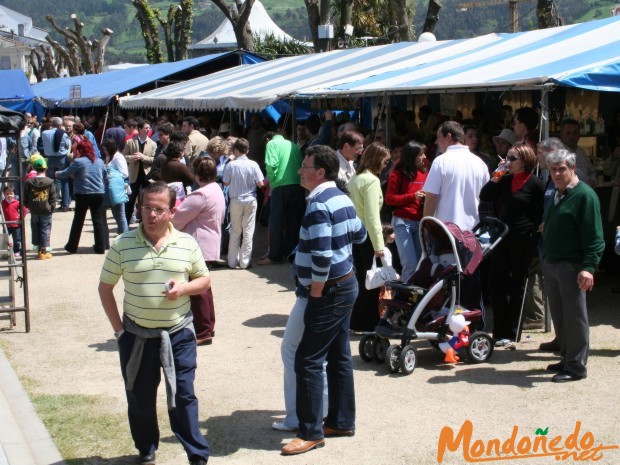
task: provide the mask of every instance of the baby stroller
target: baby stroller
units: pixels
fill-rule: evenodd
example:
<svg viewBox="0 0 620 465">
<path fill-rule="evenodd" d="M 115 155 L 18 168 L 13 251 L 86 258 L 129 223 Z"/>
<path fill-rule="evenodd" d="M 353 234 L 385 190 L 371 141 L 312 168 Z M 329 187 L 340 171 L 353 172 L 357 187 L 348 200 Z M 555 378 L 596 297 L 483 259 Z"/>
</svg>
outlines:
<svg viewBox="0 0 620 465">
<path fill-rule="evenodd" d="M 391 298 L 382 300 L 383 314 L 374 332 L 366 335 L 360 341 L 359 350 L 361 358 L 366 361 L 385 362 L 391 372 L 396 373 L 401 369 L 404 374 L 412 374 L 416 364 L 416 351 L 411 342 L 417 339 L 428 340 L 434 347 L 443 349 L 447 340 L 459 349 L 465 349 L 469 362 L 480 363 L 487 361 L 492 355 L 494 346 L 491 336 L 484 330 L 484 313 L 480 306 L 480 294 L 467 298 L 467 280 L 477 279 L 474 275 L 479 265 L 497 246 L 508 231 L 508 227 L 497 218 L 485 218 L 471 231 L 462 231 L 456 224 L 442 222 L 434 217 L 425 217 L 420 221 L 419 234 L 422 250 L 422 255 L 416 271 L 408 283 L 397 281 L 387 281 L 386 288 L 392 292 Z M 470 327 L 450 330 L 451 323 L 457 319 Z M 400 340 L 400 344 L 390 344 L 390 339 Z M 452 319 L 453 315 L 463 315 L 459 317 Z"/>
</svg>

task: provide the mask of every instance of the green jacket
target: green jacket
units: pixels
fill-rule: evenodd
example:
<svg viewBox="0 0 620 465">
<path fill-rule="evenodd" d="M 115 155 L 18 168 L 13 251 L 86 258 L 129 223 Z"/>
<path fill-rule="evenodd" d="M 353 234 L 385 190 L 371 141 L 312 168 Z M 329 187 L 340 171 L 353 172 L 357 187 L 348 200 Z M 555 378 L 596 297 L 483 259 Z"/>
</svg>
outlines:
<svg viewBox="0 0 620 465">
<path fill-rule="evenodd" d="M 543 258 L 552 263 L 557 262 L 568 262 L 576 265 L 580 271 L 594 272 L 602 256 L 605 246 L 604 242 L 599 200 L 594 190 L 585 183 L 580 181 L 574 188 L 568 190 L 565 196 L 555 206 L 553 198 L 549 203 L 544 216 L 543 245 Z"/>
</svg>

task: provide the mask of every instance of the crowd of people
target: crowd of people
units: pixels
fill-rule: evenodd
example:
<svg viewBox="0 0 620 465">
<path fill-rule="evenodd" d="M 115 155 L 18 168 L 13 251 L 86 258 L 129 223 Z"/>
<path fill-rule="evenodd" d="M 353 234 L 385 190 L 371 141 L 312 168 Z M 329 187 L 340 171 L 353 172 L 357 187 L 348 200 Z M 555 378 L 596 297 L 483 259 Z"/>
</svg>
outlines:
<svg viewBox="0 0 620 465">
<path fill-rule="evenodd" d="M 284 455 L 295 455 L 323 446 L 326 437 L 355 435 L 355 402 L 349 332 L 372 332 L 379 321 L 380 290 L 365 288 L 366 271 L 377 261 L 392 258 L 404 282 L 412 279 L 422 254 L 418 234 L 421 217 L 432 216 L 469 231 L 485 216 L 498 217 L 510 230 L 486 265 L 462 287 L 463 306 L 493 310 L 493 339 L 499 347 L 518 340 L 520 314 L 525 305 L 523 329 L 542 328 L 544 313 L 542 282 L 549 302 L 556 338 L 540 350 L 559 350 L 560 362 L 549 366 L 554 382 L 575 381 L 587 377 L 588 329 L 585 292 L 591 289 L 604 246 L 599 200 L 591 187 L 597 183 L 596 170 L 579 145 L 579 122 L 569 118 L 561 123 L 559 137 L 538 141 L 538 114 L 533 108 L 521 107 L 491 135 L 477 111 L 472 120 L 456 121 L 435 114 L 425 105 L 416 115 L 396 111 L 392 122 L 378 118 L 375 131 L 368 131 L 329 112 L 300 121 L 284 114 L 276 124 L 254 113 L 247 128 L 226 123 L 212 130 L 207 118 L 163 116 L 153 122 L 148 118 L 115 116 L 110 127 L 95 118 L 70 116 L 31 119 L 22 137 L 28 176 L 24 201 L 31 214 L 32 242 L 40 259 L 51 259 L 50 238 L 53 212 L 74 210 L 72 228 L 64 249 L 71 254 L 78 253 L 86 212 L 90 210 L 94 234 L 94 253 L 107 254 L 98 291 L 118 341 L 132 433 L 142 464 L 154 463 L 158 437 L 154 400 L 162 364 L 168 388 L 171 426 L 184 447 L 192 464 L 205 464 L 211 451 L 198 430 L 198 408 L 193 386 L 197 345 L 211 344 L 215 334 L 215 310 L 208 267 L 252 268 L 254 225 L 267 220 L 269 249 L 254 265 L 267 267 L 290 262 L 296 278 L 296 298 L 282 341 L 286 418 L 272 425 L 275 430 L 297 431 L 297 439 L 281 448 Z M 616 141 L 604 169 L 620 184 L 620 141 Z M 112 290 L 121 278 L 125 281 L 124 314 L 120 315 Z M 5 216 L 16 210 L 14 190 L 4 189 Z M 110 242 L 106 208 L 110 208 L 120 236 Z"/>
</svg>

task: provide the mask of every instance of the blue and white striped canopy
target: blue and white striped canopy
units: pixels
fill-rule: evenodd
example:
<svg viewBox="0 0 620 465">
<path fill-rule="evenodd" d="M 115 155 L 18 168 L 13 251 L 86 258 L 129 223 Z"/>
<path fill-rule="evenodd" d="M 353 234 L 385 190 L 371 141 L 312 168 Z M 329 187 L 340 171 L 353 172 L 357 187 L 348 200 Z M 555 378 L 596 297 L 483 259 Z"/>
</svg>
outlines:
<svg viewBox="0 0 620 465">
<path fill-rule="evenodd" d="M 509 34 L 491 34 L 468 39 L 446 41 L 394 44 L 291 57 L 247 66 L 243 65 L 206 76 L 155 90 L 140 95 L 121 98 L 121 106 L 128 108 L 153 108 L 206 110 L 211 109 L 226 109 L 259 110 L 282 98 L 294 97 L 351 96 L 443 91 L 459 91 L 510 88 L 535 88 L 548 82 L 597 89 L 600 83 L 604 83 L 599 90 L 620 90 L 620 16 L 607 19 L 548 29 Z"/>
</svg>

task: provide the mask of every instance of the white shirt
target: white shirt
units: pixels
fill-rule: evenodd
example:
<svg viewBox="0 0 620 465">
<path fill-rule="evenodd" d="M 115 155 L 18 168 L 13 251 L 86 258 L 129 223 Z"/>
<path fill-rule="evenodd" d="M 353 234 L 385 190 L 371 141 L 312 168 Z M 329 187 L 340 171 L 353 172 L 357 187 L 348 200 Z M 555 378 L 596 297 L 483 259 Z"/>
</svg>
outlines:
<svg viewBox="0 0 620 465">
<path fill-rule="evenodd" d="M 338 149 L 337 154 L 339 165 L 339 169 L 338 178 L 344 180 L 347 184 L 355 173 L 355 169 L 353 165 L 353 162 L 348 160 L 343 156 Z"/>
<path fill-rule="evenodd" d="M 112 167 L 120 172 L 124 179 L 129 177 L 128 169 L 128 165 L 125 156 L 121 153 L 117 151 L 112 159 L 108 164 L 108 167 Z"/>
<path fill-rule="evenodd" d="M 425 191 L 439 196 L 437 206 L 434 217 L 444 222 L 453 222 L 463 230 L 472 230 L 479 220 L 478 211 L 480 189 L 489 181 L 488 169 L 482 160 L 470 152 L 467 146 L 461 145 L 454 145 L 448 147 L 446 152 L 434 160 L 423 189 Z"/>
</svg>

